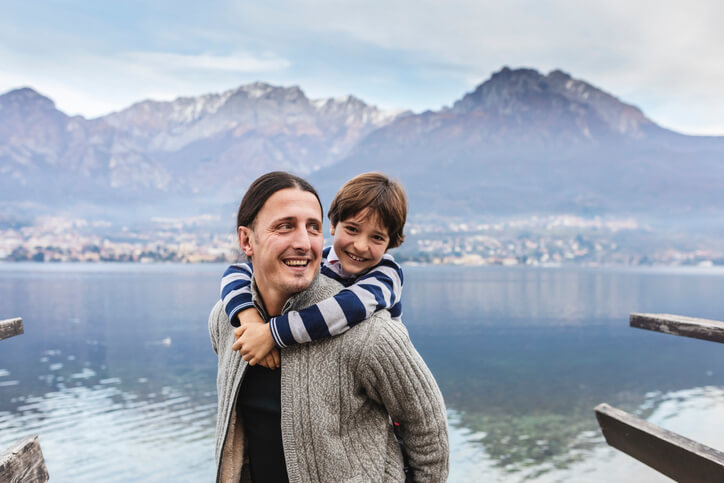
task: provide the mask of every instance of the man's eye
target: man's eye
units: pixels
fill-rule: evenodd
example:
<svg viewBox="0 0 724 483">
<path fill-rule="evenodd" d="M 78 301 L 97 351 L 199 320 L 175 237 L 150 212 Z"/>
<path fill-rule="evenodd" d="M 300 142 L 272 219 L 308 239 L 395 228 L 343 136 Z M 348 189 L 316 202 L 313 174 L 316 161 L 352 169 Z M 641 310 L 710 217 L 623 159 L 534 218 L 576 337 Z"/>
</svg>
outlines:
<svg viewBox="0 0 724 483">
<path fill-rule="evenodd" d="M 283 223 L 279 225 L 278 224 L 278 229 L 283 230 L 288 230 L 293 228 L 292 224 L 290 223 Z"/>
<path fill-rule="evenodd" d="M 315 233 L 321 232 L 321 226 L 317 224 L 312 224 L 308 225 L 308 227 L 309 230 Z"/>
</svg>

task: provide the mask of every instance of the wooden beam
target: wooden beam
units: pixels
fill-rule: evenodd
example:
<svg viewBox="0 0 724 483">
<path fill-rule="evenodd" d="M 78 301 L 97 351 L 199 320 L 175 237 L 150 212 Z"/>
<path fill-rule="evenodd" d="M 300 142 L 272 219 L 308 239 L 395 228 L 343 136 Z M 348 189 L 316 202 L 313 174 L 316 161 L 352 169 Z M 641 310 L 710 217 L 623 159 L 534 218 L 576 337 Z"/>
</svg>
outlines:
<svg viewBox="0 0 724 483">
<path fill-rule="evenodd" d="M 24 333 L 23 323 L 22 318 L 12 318 L 14 319 L 0 320 L 0 340 L 19 335 Z"/>
<path fill-rule="evenodd" d="M 48 482 L 49 476 L 38 440 L 38 436 L 31 436 L 20 441 L 8 449 L 0 455 L 0 481 L 16 483 L 25 482 Z"/>
<path fill-rule="evenodd" d="M 637 328 L 662 332 L 664 333 L 724 343 L 724 322 L 698 318 L 667 314 L 632 313 L 630 316 L 630 326 Z"/>
<path fill-rule="evenodd" d="M 599 424 L 607 443 L 676 481 L 683 482 L 724 482 L 724 453 L 654 425 L 616 408 L 604 403 L 597 406 L 595 412 Z"/>
</svg>

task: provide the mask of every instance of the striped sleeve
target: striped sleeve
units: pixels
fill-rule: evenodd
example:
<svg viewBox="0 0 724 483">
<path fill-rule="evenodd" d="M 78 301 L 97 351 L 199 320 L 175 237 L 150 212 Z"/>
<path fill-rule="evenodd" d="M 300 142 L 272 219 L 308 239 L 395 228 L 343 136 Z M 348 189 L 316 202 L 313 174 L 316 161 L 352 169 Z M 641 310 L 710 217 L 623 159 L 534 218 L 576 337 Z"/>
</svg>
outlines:
<svg viewBox="0 0 724 483">
<path fill-rule="evenodd" d="M 271 319 L 269 324 L 276 345 L 281 348 L 296 344 L 308 342 L 342 334 L 350 328 L 365 320 L 377 310 L 389 309 L 394 318 L 399 319 L 402 312 L 400 300 L 402 291 L 403 277 L 402 270 L 391 255 L 386 254 L 378 265 L 356 280 L 355 283 L 342 290 L 332 297 L 300 311 L 293 311 Z"/>
<path fill-rule="evenodd" d="M 251 290 L 251 279 L 253 272 L 252 264 L 248 262 L 230 265 L 223 274 L 221 282 L 221 300 L 225 311 L 231 324 L 237 328 L 240 322 L 236 316 L 240 311 L 253 306 Z"/>
</svg>

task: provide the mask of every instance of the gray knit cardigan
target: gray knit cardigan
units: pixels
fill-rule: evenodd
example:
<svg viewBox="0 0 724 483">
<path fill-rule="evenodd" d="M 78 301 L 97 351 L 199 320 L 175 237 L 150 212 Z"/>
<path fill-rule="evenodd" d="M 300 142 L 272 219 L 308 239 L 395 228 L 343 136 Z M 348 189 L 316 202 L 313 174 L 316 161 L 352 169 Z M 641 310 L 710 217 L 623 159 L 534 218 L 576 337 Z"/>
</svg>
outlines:
<svg viewBox="0 0 724 483">
<path fill-rule="evenodd" d="M 446 413 L 442 395 L 431 373 L 413 346 L 404 325 L 392 320 L 387 311 L 380 311 L 342 335 L 281 349 L 281 379 L 282 437 L 289 482 L 331 482 L 404 481 L 402 456 L 391 427 L 389 417 L 399 422 L 414 481 L 445 482 L 448 473 L 449 449 Z M 212 310 L 208 321 L 212 345 L 218 356 L 218 415 L 216 431 L 217 482 L 249 481 L 248 460 L 244 450 L 243 424 L 236 412 L 236 399 L 247 364 L 236 351 L 231 350 L 234 339 L 232 327 L 219 301 Z M 325 276 L 317 276 L 309 288 L 288 300 L 282 311 L 298 310 L 330 297 L 343 287 Z M 252 283 L 254 303 L 259 307 L 255 287 Z"/>
</svg>

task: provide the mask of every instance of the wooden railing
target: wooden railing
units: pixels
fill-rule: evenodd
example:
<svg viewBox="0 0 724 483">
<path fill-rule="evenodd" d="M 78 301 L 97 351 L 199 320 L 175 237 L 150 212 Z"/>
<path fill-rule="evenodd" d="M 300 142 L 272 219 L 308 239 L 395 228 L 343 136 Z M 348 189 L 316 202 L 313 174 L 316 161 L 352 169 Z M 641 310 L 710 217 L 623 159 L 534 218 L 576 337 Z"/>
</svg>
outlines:
<svg viewBox="0 0 724 483">
<path fill-rule="evenodd" d="M 724 453 L 647 422 L 621 410 L 604 403 L 597 406 L 594 410 L 600 427 L 607 443 L 676 481 L 685 482 L 724 482 Z M 648 330 L 724 343 L 724 322 L 666 314 L 650 314 L 632 313 L 630 317 L 630 326 Z"/>
<path fill-rule="evenodd" d="M 711 341 L 715 342 L 724 343 L 724 322 L 705 319 L 666 314 L 654 314 L 632 313 L 630 316 L 630 327 L 656 331 L 673 335 L 677 335 Z"/>
<path fill-rule="evenodd" d="M 38 440 L 37 434 L 19 441 L 0 454 L 0 482 L 48 482 L 49 476 Z M 0 321 L 0 340 L 6 339 L 24 333 L 22 317 Z"/>
</svg>

